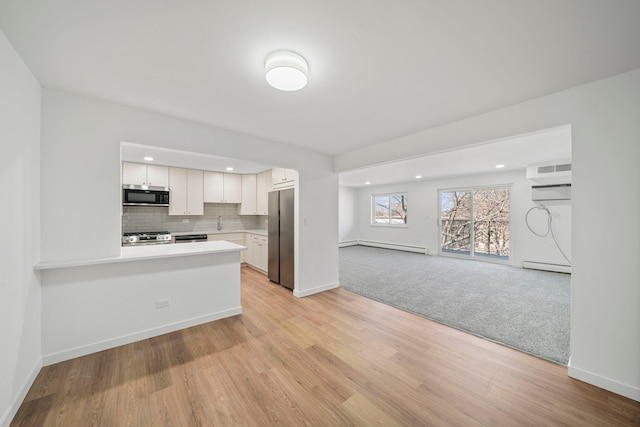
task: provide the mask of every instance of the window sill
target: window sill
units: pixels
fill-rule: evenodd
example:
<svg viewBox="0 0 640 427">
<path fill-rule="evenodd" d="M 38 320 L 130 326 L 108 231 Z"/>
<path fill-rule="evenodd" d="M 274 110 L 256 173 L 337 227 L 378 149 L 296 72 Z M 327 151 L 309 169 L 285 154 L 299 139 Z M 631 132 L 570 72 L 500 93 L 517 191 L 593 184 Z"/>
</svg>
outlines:
<svg viewBox="0 0 640 427">
<path fill-rule="evenodd" d="M 393 228 L 403 228 L 405 229 L 410 227 L 406 224 L 399 224 L 395 225 L 389 224 L 370 224 L 371 227 Z"/>
</svg>

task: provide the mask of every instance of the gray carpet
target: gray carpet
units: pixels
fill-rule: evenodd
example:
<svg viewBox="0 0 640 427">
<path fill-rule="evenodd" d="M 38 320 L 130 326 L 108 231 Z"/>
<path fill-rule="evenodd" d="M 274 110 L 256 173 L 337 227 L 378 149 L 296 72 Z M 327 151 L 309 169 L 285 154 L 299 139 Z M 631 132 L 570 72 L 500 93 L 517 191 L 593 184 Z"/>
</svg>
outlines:
<svg viewBox="0 0 640 427">
<path fill-rule="evenodd" d="M 525 269 L 476 261 L 455 259 L 361 246 L 340 248 L 340 285 L 345 289 L 401 309 L 412 312 L 444 324 L 566 366 L 569 358 L 570 310 L 570 275 Z"/>
</svg>

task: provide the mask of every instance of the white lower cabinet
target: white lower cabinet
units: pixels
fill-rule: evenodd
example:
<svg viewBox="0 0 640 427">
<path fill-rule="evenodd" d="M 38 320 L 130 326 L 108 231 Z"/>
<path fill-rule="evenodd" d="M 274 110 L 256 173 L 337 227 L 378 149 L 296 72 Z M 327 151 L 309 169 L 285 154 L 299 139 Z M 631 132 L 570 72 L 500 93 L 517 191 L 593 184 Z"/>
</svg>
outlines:
<svg viewBox="0 0 640 427">
<path fill-rule="evenodd" d="M 222 233 L 208 234 L 208 241 L 226 241 L 237 244 L 243 246 L 247 246 L 245 243 L 245 232 L 239 233 Z M 241 262 L 246 262 L 247 254 L 246 250 L 241 252 Z"/>
<path fill-rule="evenodd" d="M 260 235 L 251 233 L 247 233 L 245 246 L 247 247 L 247 254 L 246 263 L 264 272 L 266 272 L 268 268 L 268 240 L 267 236 Z"/>
</svg>

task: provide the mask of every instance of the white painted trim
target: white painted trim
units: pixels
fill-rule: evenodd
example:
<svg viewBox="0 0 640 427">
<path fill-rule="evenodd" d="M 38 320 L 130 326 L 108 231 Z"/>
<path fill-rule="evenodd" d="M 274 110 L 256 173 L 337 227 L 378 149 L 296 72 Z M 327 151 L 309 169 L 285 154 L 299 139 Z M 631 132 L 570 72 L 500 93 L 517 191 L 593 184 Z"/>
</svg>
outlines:
<svg viewBox="0 0 640 427">
<path fill-rule="evenodd" d="M 568 366 L 568 373 L 569 377 L 585 382 L 620 395 L 640 402 L 640 388 L 611 379 L 573 366 L 571 366 L 571 359 Z"/>
<path fill-rule="evenodd" d="M 113 338 L 51 354 L 43 355 L 43 364 L 46 366 L 67 360 L 116 347 L 183 329 L 221 319 L 241 314 L 242 308 L 238 307 L 193 318 L 184 320 L 118 337 Z"/>
<path fill-rule="evenodd" d="M 351 240 L 347 241 L 339 242 L 338 246 L 339 248 L 351 246 L 356 246 L 358 245 L 358 241 L 356 240 Z"/>
<path fill-rule="evenodd" d="M 293 295 L 298 298 L 300 298 L 312 295 L 318 293 L 337 288 L 340 286 L 338 282 L 335 282 L 310 289 L 303 291 L 294 290 Z"/>
<path fill-rule="evenodd" d="M 41 369 L 43 365 L 43 360 L 39 358 L 17 394 L 13 398 L 9 406 L 0 419 L 0 427 L 8 427 L 15 416 Z"/>
<path fill-rule="evenodd" d="M 544 262 L 530 261 L 523 261 L 523 268 L 529 269 L 533 269 L 546 271 L 566 273 L 571 273 L 573 268 L 569 265 L 548 263 Z"/>
<path fill-rule="evenodd" d="M 358 245 L 382 248 L 388 249 L 392 249 L 416 253 L 427 254 L 428 247 L 423 246 L 409 245 L 393 243 L 389 243 L 376 241 L 362 240 L 358 240 Z"/>
</svg>

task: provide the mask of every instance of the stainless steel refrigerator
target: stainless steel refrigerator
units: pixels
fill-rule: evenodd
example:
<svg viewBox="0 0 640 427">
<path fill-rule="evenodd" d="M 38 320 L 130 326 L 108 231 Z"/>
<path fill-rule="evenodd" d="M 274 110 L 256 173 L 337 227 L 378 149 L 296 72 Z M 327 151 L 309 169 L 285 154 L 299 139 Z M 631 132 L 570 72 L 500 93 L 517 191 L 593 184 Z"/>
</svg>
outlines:
<svg viewBox="0 0 640 427">
<path fill-rule="evenodd" d="M 268 207 L 268 277 L 270 281 L 274 282 L 293 290 L 294 288 L 294 189 L 285 189 L 287 190 L 274 191 L 269 193 Z"/>
</svg>

